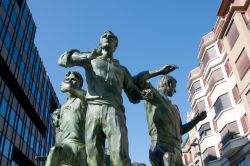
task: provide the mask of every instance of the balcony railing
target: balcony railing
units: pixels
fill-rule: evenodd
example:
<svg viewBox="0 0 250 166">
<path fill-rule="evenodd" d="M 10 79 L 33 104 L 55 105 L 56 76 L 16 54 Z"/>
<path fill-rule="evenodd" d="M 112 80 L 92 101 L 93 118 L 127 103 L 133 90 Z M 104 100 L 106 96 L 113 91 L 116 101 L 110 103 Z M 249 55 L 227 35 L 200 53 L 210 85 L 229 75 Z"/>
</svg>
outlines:
<svg viewBox="0 0 250 166">
<path fill-rule="evenodd" d="M 208 162 L 212 161 L 217 159 L 217 157 L 212 155 L 208 155 L 204 160 L 205 165 L 207 165 Z"/>
<path fill-rule="evenodd" d="M 227 132 L 222 139 L 221 144 L 222 142 L 222 146 L 224 146 L 228 141 L 239 137 L 238 133 L 234 132 Z"/>
</svg>

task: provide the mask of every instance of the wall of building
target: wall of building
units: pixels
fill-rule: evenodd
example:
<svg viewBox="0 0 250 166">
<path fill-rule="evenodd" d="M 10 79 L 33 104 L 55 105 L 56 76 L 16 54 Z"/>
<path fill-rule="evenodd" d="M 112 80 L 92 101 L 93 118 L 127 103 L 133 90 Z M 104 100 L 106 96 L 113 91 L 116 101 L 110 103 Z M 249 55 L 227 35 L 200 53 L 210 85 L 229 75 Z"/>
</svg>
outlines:
<svg viewBox="0 0 250 166">
<path fill-rule="evenodd" d="M 188 83 L 189 99 L 192 109 L 188 114 L 189 121 L 197 115 L 201 110 L 206 110 L 208 115 L 205 120 L 197 124 L 195 128 L 189 132 L 190 146 L 198 144 L 202 155 L 203 165 L 236 165 L 245 164 L 250 165 L 249 154 L 250 150 L 249 135 L 250 110 L 249 106 L 250 100 L 249 96 L 250 86 L 250 56 L 249 48 L 250 44 L 249 11 L 250 9 L 248 0 L 240 0 L 230 1 L 222 0 L 218 13 L 219 17 L 214 27 L 213 31 L 202 37 L 201 43 L 199 47 L 198 60 L 200 65 L 190 72 Z M 210 49 L 215 47 L 215 50 Z M 196 83 L 199 81 L 200 85 Z"/>
<path fill-rule="evenodd" d="M 0 87 L 0 165 L 45 165 L 44 161 L 40 163 L 34 160 L 36 156 L 46 156 L 50 148 L 54 143 L 55 132 L 50 121 L 50 113 L 59 107 L 59 103 L 49 79 L 47 75 L 34 42 L 36 27 L 28 7 L 25 0 L 1 0 L 0 5 Z"/>
</svg>

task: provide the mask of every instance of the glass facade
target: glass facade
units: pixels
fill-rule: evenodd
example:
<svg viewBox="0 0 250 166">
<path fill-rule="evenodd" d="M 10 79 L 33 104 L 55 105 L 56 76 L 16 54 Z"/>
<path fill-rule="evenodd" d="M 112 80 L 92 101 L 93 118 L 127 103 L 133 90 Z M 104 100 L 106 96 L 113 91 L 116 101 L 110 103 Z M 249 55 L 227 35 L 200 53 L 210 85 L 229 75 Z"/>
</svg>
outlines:
<svg viewBox="0 0 250 166">
<path fill-rule="evenodd" d="M 28 7 L 25 0 L 0 0 L 0 165 L 23 165 L 27 166 L 32 165 L 45 165 L 45 163 L 35 161 L 35 156 L 47 156 L 50 147 L 54 144 L 55 138 L 55 131 L 50 120 L 50 113 L 59 107 L 59 103 L 41 60 L 34 42 L 36 27 Z"/>
</svg>

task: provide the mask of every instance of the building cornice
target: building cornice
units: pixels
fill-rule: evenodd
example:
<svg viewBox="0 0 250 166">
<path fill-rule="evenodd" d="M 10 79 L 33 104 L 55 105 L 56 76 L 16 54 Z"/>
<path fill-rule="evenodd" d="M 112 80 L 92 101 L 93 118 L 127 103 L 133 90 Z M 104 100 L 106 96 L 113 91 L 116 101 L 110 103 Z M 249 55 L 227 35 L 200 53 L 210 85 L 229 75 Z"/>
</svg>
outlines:
<svg viewBox="0 0 250 166">
<path fill-rule="evenodd" d="M 229 24 L 230 24 L 234 14 L 236 11 L 240 11 L 247 10 L 248 6 L 249 6 L 250 0 L 246 0 L 244 4 L 239 3 L 233 4 L 231 6 L 228 11 L 227 16 L 226 15 L 225 20 L 220 32 L 219 36 L 218 34 L 218 39 L 222 39 L 224 37 L 227 30 L 229 26 Z"/>
<path fill-rule="evenodd" d="M 222 0 L 219 8 L 217 12 L 217 16 L 219 16 L 224 17 L 227 13 L 230 7 L 230 4 L 234 1 L 232 0 Z"/>
</svg>

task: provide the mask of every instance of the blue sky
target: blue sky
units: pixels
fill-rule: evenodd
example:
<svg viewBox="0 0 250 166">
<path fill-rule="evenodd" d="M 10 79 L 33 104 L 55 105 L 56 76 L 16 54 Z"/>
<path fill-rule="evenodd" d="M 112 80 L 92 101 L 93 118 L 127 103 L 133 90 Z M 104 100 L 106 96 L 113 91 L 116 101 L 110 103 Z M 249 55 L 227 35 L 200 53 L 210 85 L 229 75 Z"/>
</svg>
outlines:
<svg viewBox="0 0 250 166">
<path fill-rule="evenodd" d="M 166 64 L 175 64 L 179 66 L 178 70 L 171 73 L 177 80 L 177 93 L 171 100 L 178 105 L 181 113 L 182 121 L 186 123 L 186 114 L 190 109 L 190 105 L 188 101 L 187 82 L 189 72 L 198 65 L 197 57 L 199 44 L 202 36 L 211 31 L 217 19 L 216 14 L 221 0 L 212 1 L 210 0 L 175 1 L 165 0 L 122 0 L 73 0 L 69 1 L 63 0 L 53 0 L 33 1 L 29 0 L 27 1 L 37 27 L 35 42 L 43 62 L 60 102 L 63 103 L 66 99 L 66 95 L 59 92 L 59 86 L 65 74 L 69 69 L 62 68 L 57 65 L 57 61 L 60 54 L 69 49 L 75 48 L 84 51 L 90 51 L 98 46 L 100 35 L 106 30 L 111 30 L 119 37 L 119 44 L 114 57 L 120 60 L 121 64 L 127 67 L 132 75 L 144 70 L 150 70 L 158 68 Z M 144 106 L 142 102 L 136 105 L 129 103 L 127 97 L 124 95 L 124 103 L 126 110 L 130 156 L 132 161 L 142 162 L 150 166 L 148 158 L 148 151 L 150 144 L 150 139 L 148 135 L 146 117 Z M 72 69 L 79 70 L 84 76 L 84 71 L 81 67 Z M 159 78 L 151 80 L 154 85 Z M 86 90 L 86 83 L 84 87 Z"/>
</svg>

